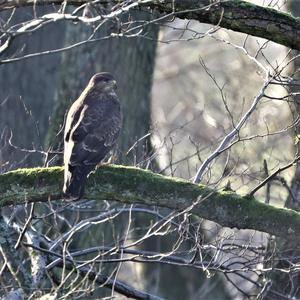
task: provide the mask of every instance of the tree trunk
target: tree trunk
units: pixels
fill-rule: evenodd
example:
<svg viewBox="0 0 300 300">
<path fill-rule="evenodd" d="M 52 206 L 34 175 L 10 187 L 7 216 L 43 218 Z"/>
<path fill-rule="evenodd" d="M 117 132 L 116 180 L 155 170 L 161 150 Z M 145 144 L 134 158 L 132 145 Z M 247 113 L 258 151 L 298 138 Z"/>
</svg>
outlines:
<svg viewBox="0 0 300 300">
<path fill-rule="evenodd" d="M 12 148 L 7 141 L 12 133 L 12 143 L 21 148 L 42 150 L 44 143 L 44 138 L 48 128 L 48 117 L 52 107 L 58 79 L 58 69 L 60 62 L 60 55 L 54 55 L 52 56 L 42 56 L 30 60 L 26 60 L 11 64 L 5 64 L 0 66 L 0 82 L 1 84 L 0 95 L 0 172 L 21 167 L 30 166 L 41 164 L 42 158 L 40 154 L 31 154 Z M 9 48 L 7 55 L 12 55 L 24 48 L 24 53 L 38 52 L 50 46 L 48 41 L 51 41 L 51 47 L 58 48 L 62 46 L 62 39 L 59 38 L 64 31 L 63 24 L 55 24 L 43 29 L 37 33 L 30 36 L 27 35 L 13 43 L 11 48 Z M 22 22 L 24 18 L 33 13 L 33 8 L 23 8 L 14 13 L 15 21 Z M 0 18 L 6 19 L 7 12 L 0 14 Z M 41 9 L 37 9 L 38 14 Z"/>
</svg>

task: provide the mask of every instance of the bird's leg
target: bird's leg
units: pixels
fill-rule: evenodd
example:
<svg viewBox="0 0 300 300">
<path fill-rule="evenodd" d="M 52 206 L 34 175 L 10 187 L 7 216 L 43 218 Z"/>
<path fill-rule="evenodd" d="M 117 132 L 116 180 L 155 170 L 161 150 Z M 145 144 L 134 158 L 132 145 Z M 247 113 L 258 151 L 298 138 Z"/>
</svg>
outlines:
<svg viewBox="0 0 300 300">
<path fill-rule="evenodd" d="M 105 162 L 101 162 L 96 165 L 95 170 L 96 170 L 106 164 Z"/>
<path fill-rule="evenodd" d="M 117 159 L 117 154 L 116 156 L 113 152 L 112 154 L 108 159 L 107 161 L 103 161 L 99 163 L 96 165 L 96 169 L 100 168 L 102 166 L 106 166 L 114 163 Z"/>
<path fill-rule="evenodd" d="M 112 163 L 111 162 L 110 160 L 109 160 L 105 162 L 101 162 L 97 164 L 95 169 L 97 170 L 99 168 L 104 167 L 102 166 L 106 166 Z"/>
</svg>

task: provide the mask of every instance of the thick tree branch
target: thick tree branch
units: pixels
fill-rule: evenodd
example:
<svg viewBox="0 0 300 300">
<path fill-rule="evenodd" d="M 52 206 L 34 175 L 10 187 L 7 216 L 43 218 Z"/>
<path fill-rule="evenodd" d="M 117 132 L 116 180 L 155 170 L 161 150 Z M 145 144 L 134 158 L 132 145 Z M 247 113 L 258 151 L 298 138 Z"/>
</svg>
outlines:
<svg viewBox="0 0 300 300">
<path fill-rule="evenodd" d="M 178 17 L 182 18 L 198 20 L 199 22 L 217 25 L 232 30 L 267 39 L 294 49 L 300 50 L 300 39 L 299 35 L 300 31 L 300 19 L 274 9 L 253 4 L 246 1 L 236 0 L 227 0 L 215 3 L 209 6 L 209 9 L 204 9 L 189 11 L 191 9 L 199 7 L 199 2 L 204 4 L 210 1 L 189 0 L 185 1 L 176 0 L 175 11 L 178 13 Z M 153 1 L 156 2 L 155 7 L 159 8 L 159 11 L 171 13 L 171 8 L 167 9 L 166 5 L 160 1 Z"/>
<path fill-rule="evenodd" d="M 294 49 L 300 50 L 300 19 L 274 9 L 257 5 L 241 0 L 226 0 L 208 5 L 210 1 L 206 0 L 142 0 L 136 5 L 131 5 L 132 9 L 138 6 L 148 7 L 159 10 L 162 13 L 169 14 L 173 14 L 180 18 L 199 20 L 199 22 L 217 25 L 232 30 L 267 39 Z M 62 0 L 8 0 L 4 1 L 0 1 L 0 11 L 17 7 L 38 5 L 61 4 L 65 1 Z M 87 3 L 87 0 L 71 0 L 66 3 L 77 6 Z M 97 2 L 107 3 L 107 0 Z"/>
<path fill-rule="evenodd" d="M 190 207 L 192 213 L 200 217 L 211 220 L 225 227 L 256 230 L 290 239 L 300 239 L 300 214 L 292 210 L 274 207 L 260 202 L 252 198 L 243 197 L 233 192 L 218 192 L 201 185 L 197 185 L 181 179 L 163 176 L 137 168 L 120 166 L 103 166 L 89 177 L 85 195 L 86 199 L 99 199 L 116 200 L 126 203 L 136 203 L 164 207 L 176 210 L 183 210 Z M 63 177 L 63 168 L 59 167 L 47 168 L 22 169 L 0 175 L 0 207 L 27 202 L 47 201 L 62 198 L 61 193 Z"/>
</svg>

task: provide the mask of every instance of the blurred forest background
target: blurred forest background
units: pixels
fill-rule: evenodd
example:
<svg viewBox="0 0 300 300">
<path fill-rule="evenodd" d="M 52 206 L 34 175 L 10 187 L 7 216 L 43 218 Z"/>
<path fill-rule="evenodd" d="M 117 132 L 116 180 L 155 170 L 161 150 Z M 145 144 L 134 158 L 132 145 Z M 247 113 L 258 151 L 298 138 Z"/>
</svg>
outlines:
<svg viewBox="0 0 300 300">
<path fill-rule="evenodd" d="M 258 66 L 258 62 L 271 71 L 282 68 L 281 76 L 297 76 L 298 60 L 287 63 L 296 53 L 276 43 L 191 20 L 184 20 L 171 17 L 160 22 L 150 22 L 160 15 L 139 9 L 130 13 L 130 18 L 125 14 L 116 21 L 108 22 L 96 31 L 94 26 L 73 22 L 54 22 L 35 32 L 20 37 L 12 42 L 2 58 L 6 60 L 23 55 L 61 48 L 87 40 L 92 36 L 100 40 L 64 51 L 0 64 L 0 172 L 26 167 L 62 165 L 62 132 L 65 113 L 72 102 L 78 97 L 92 75 L 102 71 L 111 72 L 116 78 L 125 119 L 124 128 L 115 151 L 118 163 L 149 169 L 162 174 L 193 180 L 199 166 L 218 146 L 222 139 L 236 124 L 249 108 L 265 82 L 263 72 Z M 278 281 L 277 274 L 260 273 L 264 260 L 281 242 L 275 247 L 267 234 L 252 231 L 223 228 L 214 223 L 189 216 L 188 220 L 202 235 L 204 259 L 235 270 L 231 274 L 200 265 L 193 269 L 182 264 L 136 263 L 111 262 L 111 267 L 98 265 L 114 278 L 128 282 L 137 289 L 146 290 L 167 299 L 258 299 L 260 288 L 271 278 Z M 266 177 L 295 158 L 298 139 L 298 112 L 294 100 L 285 85 L 275 84 L 268 86 L 265 97 L 240 131 L 235 143 L 211 163 L 201 182 L 217 190 L 230 189 L 240 194 L 248 194 Z M 169 215 L 169 210 L 153 208 L 149 214 L 146 207 L 136 206 L 136 211 L 122 206 L 126 213 L 116 216 L 113 222 L 80 232 L 69 249 L 76 250 L 95 246 L 95 241 L 88 240 L 96 234 L 105 246 L 124 242 L 123 234 L 133 245 L 133 249 L 172 254 L 190 258 L 194 244 L 187 239 L 177 245 L 178 232 L 170 228 L 165 232 L 145 238 L 141 247 L 135 247 L 134 240 L 141 238 L 158 218 L 156 214 Z M 83 219 L 109 209 L 120 209 L 121 204 L 104 202 L 95 204 L 82 202 L 82 206 L 67 207 L 64 214 L 50 230 L 49 204 L 40 204 L 34 209 L 40 221 L 33 225 L 46 235 L 57 237 Z M 265 202 L 282 207 L 291 201 L 295 168 L 291 167 L 265 188 L 260 189 L 255 196 Z M 81 289 L 65 295 L 55 284 L 43 283 L 44 291 L 55 292 L 57 299 L 98 299 L 114 295 L 114 290 L 106 292 L 95 286 L 87 288 L 83 279 Z M 2 25 L 10 18 L 10 24 L 19 24 L 36 14 L 37 16 L 55 11 L 55 7 L 28 7 L 0 13 Z M 22 228 L 28 216 L 27 208 L 19 206 L 1 209 L 4 218 Z M 137 24 L 149 20 L 142 34 L 120 37 L 109 37 L 120 25 L 125 26 L 129 19 Z M 257 1 L 251 2 L 300 15 L 300 1 Z M 287 284 L 290 294 L 286 297 L 276 294 L 265 295 L 266 299 L 290 299 L 300 293 L 298 289 Z M 2 288 L 7 294 L 11 289 L 11 277 L 2 271 Z M 54 204 L 53 210 L 62 208 L 60 204 Z M 178 222 L 187 222 L 182 215 Z M 219 248 L 228 249 L 220 254 Z M 98 13 L 91 8 L 91 15 Z M 297 202 L 289 207 L 297 208 Z M 117 293 L 116 299 L 123 299 Z M 134 230 L 129 229 L 130 222 Z"/>
</svg>

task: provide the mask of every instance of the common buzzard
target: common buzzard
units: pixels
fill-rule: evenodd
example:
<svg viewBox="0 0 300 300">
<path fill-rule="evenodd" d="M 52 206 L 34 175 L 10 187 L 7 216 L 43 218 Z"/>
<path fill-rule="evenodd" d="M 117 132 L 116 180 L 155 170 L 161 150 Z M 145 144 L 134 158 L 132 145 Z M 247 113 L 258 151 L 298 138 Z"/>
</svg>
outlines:
<svg viewBox="0 0 300 300">
<path fill-rule="evenodd" d="M 97 73 L 90 79 L 89 83 L 80 96 L 71 106 L 67 115 L 64 136 L 64 164 L 65 168 L 64 177 L 64 186 L 63 191 L 66 198 L 76 200 L 82 197 L 87 176 L 104 158 L 114 145 L 119 134 L 122 123 L 122 115 L 119 100 L 116 94 L 116 82 L 111 74 L 107 73 Z"/>
</svg>

